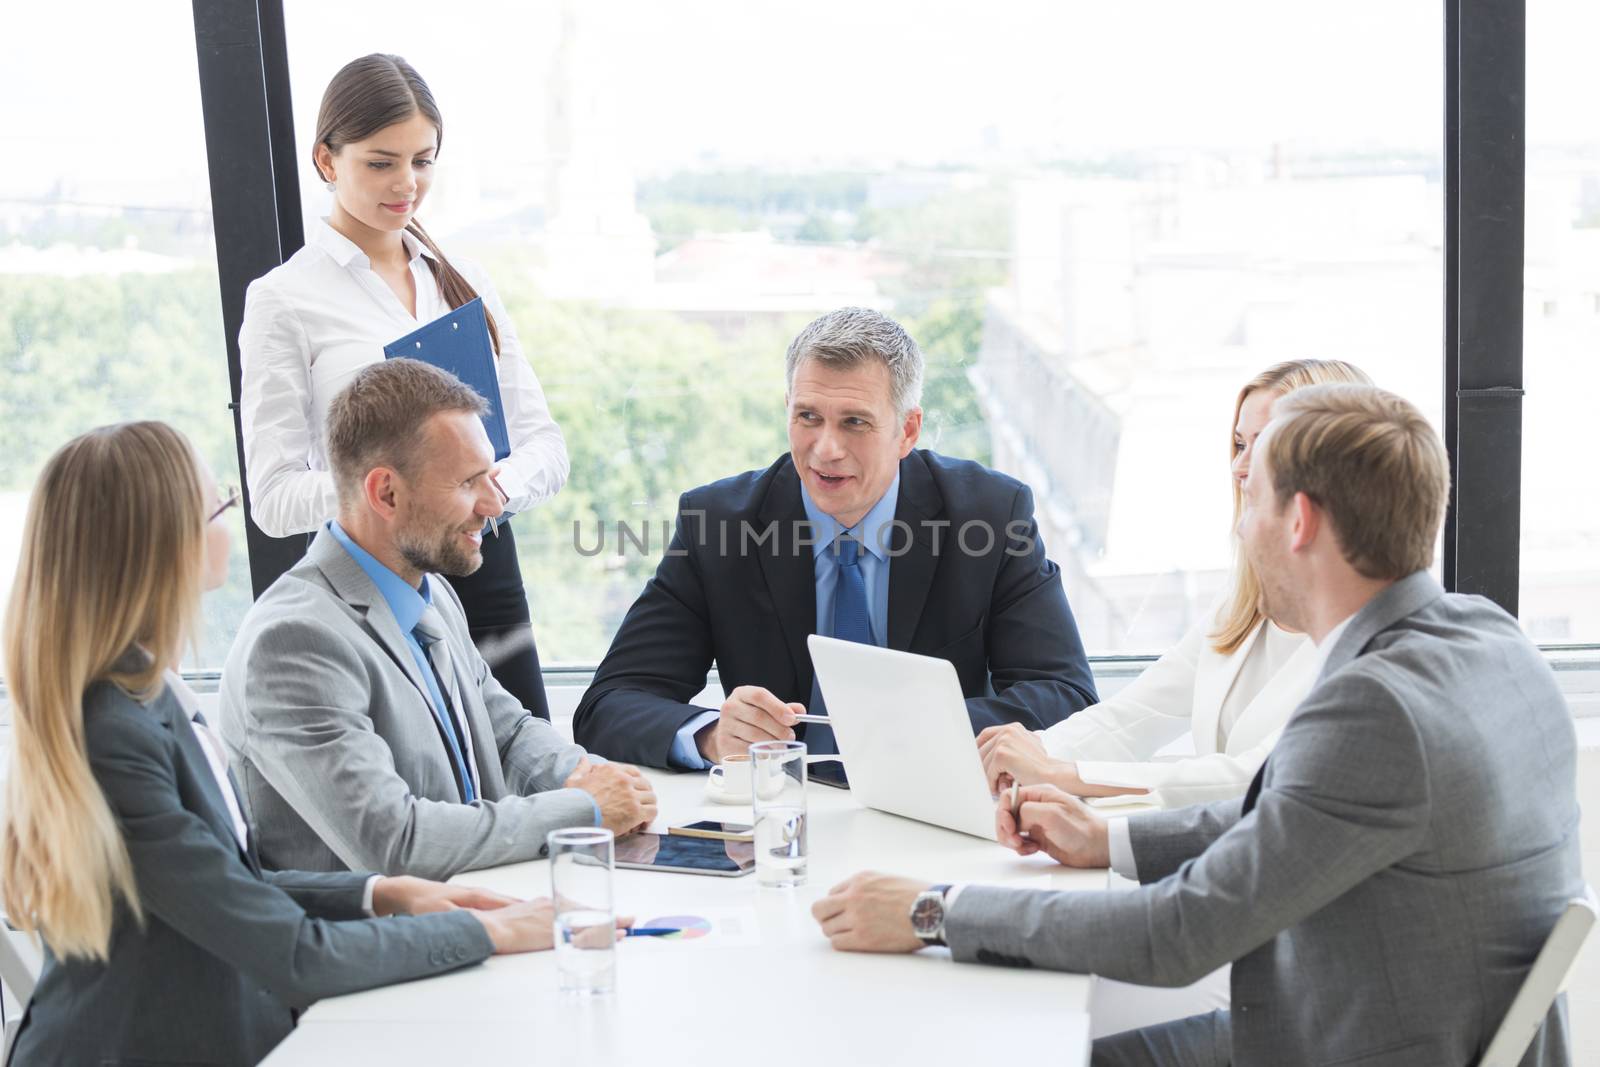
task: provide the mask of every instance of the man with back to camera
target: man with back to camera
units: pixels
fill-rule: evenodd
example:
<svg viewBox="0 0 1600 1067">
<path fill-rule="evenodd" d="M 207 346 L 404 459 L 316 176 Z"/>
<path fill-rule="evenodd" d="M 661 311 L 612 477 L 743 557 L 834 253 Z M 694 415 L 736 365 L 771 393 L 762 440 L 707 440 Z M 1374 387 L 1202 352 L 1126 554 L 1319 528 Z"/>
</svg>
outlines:
<svg viewBox="0 0 1600 1067">
<path fill-rule="evenodd" d="M 657 811 L 653 791 L 636 769 L 592 760 L 500 687 L 471 640 L 459 601 L 442 574 L 469 575 L 480 565 L 485 521 L 500 514 L 504 498 L 495 479 L 493 451 L 481 422 L 486 402 L 456 378 L 424 363 L 399 358 L 362 368 L 329 407 L 327 448 L 339 495 L 339 518 L 320 529 L 303 560 L 273 583 L 247 614 L 227 659 L 222 682 L 222 732 L 267 865 L 308 870 L 360 869 L 445 879 L 458 871 L 538 858 L 550 829 L 604 825 L 620 835 L 648 824 Z"/>
<path fill-rule="evenodd" d="M 803 739 L 813 754 L 838 752 L 827 725 L 795 725 L 799 713 L 825 714 L 805 641 L 813 633 L 944 658 L 956 667 L 974 731 L 1006 721 L 1045 728 L 1098 699 L 1056 565 L 1045 556 L 1027 486 L 978 464 L 915 449 L 921 426 L 922 353 L 903 328 L 876 310 L 846 307 L 821 316 L 797 335 L 786 354 L 789 453 L 769 466 L 689 491 L 680 500 L 676 532 L 652 580 L 627 614 L 575 715 L 574 736 L 591 751 L 652 766 L 697 769 L 763 740 Z M 692 706 L 714 660 L 726 698 L 719 710 Z"/>
<path fill-rule="evenodd" d="M 1004 799 L 996 815 L 1000 841 L 1024 854 L 1041 851 L 1070 866 L 1109 866 L 1144 883 L 1138 890 L 1078 893 L 939 886 L 863 873 L 838 886 L 812 910 L 836 948 L 900 952 L 946 942 L 958 960 L 1076 971 L 1152 985 L 1185 985 L 1232 959 L 1232 1009 L 1110 1036 L 1094 1043 L 1095 1064 L 1360 1064 L 1366 1067 L 1478 1062 L 1568 899 L 1581 895 L 1574 727 L 1551 670 L 1511 617 L 1484 598 L 1444 593 L 1428 572 L 1449 486 L 1447 460 L 1437 436 L 1411 404 L 1371 386 L 1306 387 L 1281 400 L 1252 457 L 1239 532 L 1273 618 L 1311 635 L 1326 658 L 1315 687 L 1295 712 L 1245 798 L 1108 821 L 1053 786 L 1023 787 L 1016 817 Z M 1554 1067 L 1570 1062 L 1564 999 L 1556 1000 L 1522 1063 Z"/>
</svg>

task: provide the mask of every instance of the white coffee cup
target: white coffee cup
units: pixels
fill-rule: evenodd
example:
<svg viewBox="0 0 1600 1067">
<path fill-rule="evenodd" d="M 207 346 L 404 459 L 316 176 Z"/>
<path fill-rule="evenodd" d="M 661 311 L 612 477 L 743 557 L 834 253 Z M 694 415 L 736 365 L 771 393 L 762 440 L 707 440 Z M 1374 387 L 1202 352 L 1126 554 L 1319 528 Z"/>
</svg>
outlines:
<svg viewBox="0 0 1600 1067">
<path fill-rule="evenodd" d="M 751 790 L 751 764 L 749 754 L 732 754 L 725 757 L 709 769 L 708 791 L 729 799 L 740 798 L 748 800 Z"/>
</svg>

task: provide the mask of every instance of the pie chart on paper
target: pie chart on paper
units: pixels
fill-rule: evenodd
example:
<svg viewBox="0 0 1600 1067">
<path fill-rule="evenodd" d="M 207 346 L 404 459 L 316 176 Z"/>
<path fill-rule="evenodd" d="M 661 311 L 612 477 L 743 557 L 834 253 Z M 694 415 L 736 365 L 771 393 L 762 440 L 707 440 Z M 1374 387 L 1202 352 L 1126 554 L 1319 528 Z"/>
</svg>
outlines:
<svg viewBox="0 0 1600 1067">
<path fill-rule="evenodd" d="M 705 917 L 684 915 L 655 918 L 639 925 L 650 928 L 670 928 L 676 932 L 668 934 L 658 935 L 656 939 L 666 941 L 700 939 L 710 934 L 713 925 Z"/>
</svg>

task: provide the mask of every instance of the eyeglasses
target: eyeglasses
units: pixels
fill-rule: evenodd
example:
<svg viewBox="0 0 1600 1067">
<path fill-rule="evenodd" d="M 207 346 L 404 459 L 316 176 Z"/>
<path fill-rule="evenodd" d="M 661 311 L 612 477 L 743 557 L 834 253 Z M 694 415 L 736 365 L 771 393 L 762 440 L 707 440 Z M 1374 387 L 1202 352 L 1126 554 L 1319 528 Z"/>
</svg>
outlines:
<svg viewBox="0 0 1600 1067">
<path fill-rule="evenodd" d="M 222 498 L 222 503 L 208 516 L 207 523 L 214 521 L 230 508 L 239 504 L 242 498 L 242 492 L 237 486 L 219 486 L 219 494 Z"/>
</svg>

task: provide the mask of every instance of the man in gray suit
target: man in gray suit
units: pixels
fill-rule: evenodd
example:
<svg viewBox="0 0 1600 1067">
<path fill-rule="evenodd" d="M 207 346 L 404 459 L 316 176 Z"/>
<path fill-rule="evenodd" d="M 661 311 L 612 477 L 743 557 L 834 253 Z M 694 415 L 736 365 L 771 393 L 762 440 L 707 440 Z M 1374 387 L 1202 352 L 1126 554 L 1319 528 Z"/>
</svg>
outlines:
<svg viewBox="0 0 1600 1067">
<path fill-rule="evenodd" d="M 1446 497 L 1447 461 L 1437 437 L 1411 404 L 1368 386 L 1328 386 L 1300 390 L 1281 401 L 1253 456 L 1239 531 L 1272 617 L 1309 634 L 1327 656 L 1317 684 L 1296 711 L 1244 799 L 1108 821 L 1052 786 L 1025 787 L 1015 816 L 1004 800 L 996 817 L 1001 842 L 1025 854 L 1042 850 L 1069 866 L 1112 866 L 1144 883 L 1138 890 L 1085 893 L 937 887 L 880 875 L 857 875 L 814 906 L 814 913 L 838 949 L 910 952 L 927 943 L 947 943 L 958 960 L 1087 972 L 1150 985 L 1183 986 L 1232 960 L 1232 1009 L 1105 1038 L 1095 1044 L 1096 1064 L 1466 1064 L 1477 1062 L 1568 899 L 1581 894 L 1573 726 L 1550 669 L 1510 616 L 1485 599 L 1444 593 L 1427 572 Z M 1560 1066 L 1570 1061 L 1563 1001 L 1557 1001 L 1523 1063 Z"/>
<path fill-rule="evenodd" d="M 654 793 L 636 769 L 588 757 L 498 685 L 470 638 L 460 601 L 441 574 L 470 575 L 480 564 L 485 521 L 499 515 L 504 499 L 495 480 L 493 452 L 481 421 L 485 401 L 454 377 L 418 361 L 391 360 L 363 368 L 329 406 L 326 446 L 339 497 L 339 517 L 317 533 L 304 560 L 277 580 L 248 612 L 225 665 L 221 695 L 222 732 L 268 867 L 308 870 L 367 870 L 444 879 L 459 871 L 542 857 L 550 829 L 604 824 L 620 835 L 649 824 L 656 812 Z"/>
</svg>

